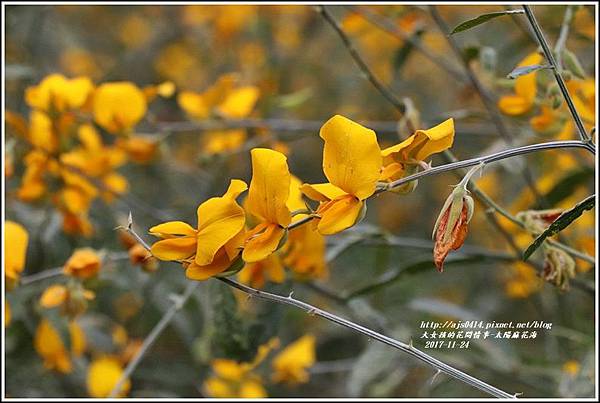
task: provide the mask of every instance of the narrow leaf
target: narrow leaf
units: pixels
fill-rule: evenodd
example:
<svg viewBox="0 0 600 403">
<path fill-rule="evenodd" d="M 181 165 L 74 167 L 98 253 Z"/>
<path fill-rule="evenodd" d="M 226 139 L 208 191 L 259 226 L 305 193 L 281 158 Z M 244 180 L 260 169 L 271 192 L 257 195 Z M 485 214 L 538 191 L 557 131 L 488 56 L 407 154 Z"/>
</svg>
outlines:
<svg viewBox="0 0 600 403">
<path fill-rule="evenodd" d="M 567 227 L 575 220 L 582 215 L 585 210 L 591 210 L 595 204 L 595 194 L 588 197 L 576 205 L 571 209 L 564 212 L 551 224 L 541 233 L 527 249 L 524 253 L 523 259 L 526 260 L 537 250 L 547 237 L 553 236 Z"/>
<path fill-rule="evenodd" d="M 513 14 L 520 14 L 524 13 L 524 10 L 506 10 L 504 11 L 495 12 L 491 13 L 483 14 L 473 19 L 464 22 L 458 25 L 451 31 L 450 35 L 467 30 L 484 23 L 490 20 L 501 16 Z"/>
<path fill-rule="evenodd" d="M 535 71 L 543 69 L 547 69 L 551 68 L 551 66 L 546 64 L 542 65 L 538 64 L 534 65 L 533 65 L 518 67 L 516 68 L 507 75 L 507 78 L 511 79 L 515 79 L 521 76 L 526 75 Z"/>
</svg>

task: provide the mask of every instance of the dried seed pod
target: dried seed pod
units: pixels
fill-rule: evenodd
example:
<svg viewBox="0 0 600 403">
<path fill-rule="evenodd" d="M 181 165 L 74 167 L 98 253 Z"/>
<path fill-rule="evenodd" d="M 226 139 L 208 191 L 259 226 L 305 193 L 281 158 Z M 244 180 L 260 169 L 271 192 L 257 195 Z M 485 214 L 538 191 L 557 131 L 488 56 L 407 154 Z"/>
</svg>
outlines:
<svg viewBox="0 0 600 403">
<path fill-rule="evenodd" d="M 566 251 L 550 246 L 544 246 L 544 267 L 542 275 L 544 279 L 558 287 L 563 291 L 567 290 L 569 287 L 569 280 L 575 277 L 575 268 L 576 264 L 573 258 Z"/>
</svg>

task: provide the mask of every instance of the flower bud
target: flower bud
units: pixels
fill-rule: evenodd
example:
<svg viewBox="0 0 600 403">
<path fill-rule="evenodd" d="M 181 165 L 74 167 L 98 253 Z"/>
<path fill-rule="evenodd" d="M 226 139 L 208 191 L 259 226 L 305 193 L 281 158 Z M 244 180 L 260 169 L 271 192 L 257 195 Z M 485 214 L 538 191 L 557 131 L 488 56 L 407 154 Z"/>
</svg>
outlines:
<svg viewBox="0 0 600 403">
<path fill-rule="evenodd" d="M 459 249 L 465 241 L 468 230 L 468 224 L 473 215 L 474 207 L 474 203 L 472 197 L 468 195 L 468 191 L 464 186 L 458 185 L 447 199 L 435 223 L 432 236 L 434 239 L 434 262 L 438 270 L 442 273 L 444 261 L 450 251 Z"/>
<path fill-rule="evenodd" d="M 580 62 L 575 54 L 565 48 L 562 53 L 562 58 L 565 68 L 575 75 L 577 78 L 584 79 L 586 78 L 585 72 Z M 565 80 L 568 81 L 566 77 L 565 76 Z M 563 78 L 565 73 L 563 72 Z"/>
</svg>

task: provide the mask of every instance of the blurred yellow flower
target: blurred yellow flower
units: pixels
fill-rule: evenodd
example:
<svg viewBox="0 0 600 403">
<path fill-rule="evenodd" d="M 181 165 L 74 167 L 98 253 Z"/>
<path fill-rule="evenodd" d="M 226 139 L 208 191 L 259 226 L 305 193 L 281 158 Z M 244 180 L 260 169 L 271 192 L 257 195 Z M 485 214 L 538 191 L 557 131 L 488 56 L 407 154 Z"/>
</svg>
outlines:
<svg viewBox="0 0 600 403">
<path fill-rule="evenodd" d="M 238 80 L 237 75 L 233 73 L 229 73 L 219 77 L 215 84 L 214 84 L 202 93 L 197 93 L 190 91 L 183 91 L 178 94 L 178 102 L 181 108 L 191 117 L 197 119 L 203 119 L 207 118 L 213 113 L 226 118 L 243 118 L 249 115 L 252 111 L 258 99 L 260 92 L 258 88 L 254 86 L 235 86 Z"/>
<path fill-rule="evenodd" d="M 106 356 L 95 359 L 89 366 L 87 374 L 87 388 L 89 396 L 95 398 L 105 398 L 109 397 L 111 392 L 123 374 L 123 369 L 120 362 L 117 358 L 110 356 Z M 128 378 L 123 383 L 117 397 L 126 397 L 131 387 L 131 383 Z"/>
<path fill-rule="evenodd" d="M 4 326 L 7 327 L 9 326 L 12 318 L 10 306 L 9 302 L 5 299 L 4 318 Z"/>
<path fill-rule="evenodd" d="M 271 350 L 279 347 L 279 339 L 273 338 L 259 347 L 256 356 L 252 362 L 238 362 L 228 359 L 214 359 L 211 364 L 214 375 L 204 382 L 204 388 L 207 395 L 216 398 L 262 398 L 267 397 L 267 393 L 262 383 L 261 377 L 259 375 L 252 373 L 252 370 L 262 363 Z"/>
<path fill-rule="evenodd" d="M 79 283 L 70 283 L 66 286 L 57 284 L 47 287 L 42 294 L 39 301 L 41 307 L 49 309 L 59 307 L 61 308 L 61 312 L 73 318 L 83 313 L 87 308 L 88 301 L 95 298 L 94 292 L 86 289 Z"/>
<path fill-rule="evenodd" d="M 94 93 L 93 100 L 93 109 L 94 119 L 96 123 L 109 132 L 115 134 L 123 134 L 132 130 L 135 125 L 142 119 L 146 112 L 147 108 L 146 99 L 143 92 L 134 84 L 130 82 L 110 82 L 99 85 Z"/>
<path fill-rule="evenodd" d="M 418 130 L 408 138 L 400 143 L 382 150 L 381 154 L 383 158 L 383 170 L 381 174 L 380 180 L 390 181 L 396 180 L 416 172 L 416 168 L 423 162 L 432 155 L 448 149 L 452 146 L 455 132 L 454 127 L 454 120 L 451 118 L 427 130 Z"/>
<path fill-rule="evenodd" d="M 274 382 L 284 382 L 292 385 L 309 382 L 309 374 L 307 370 L 316 362 L 315 343 L 315 337 L 311 335 L 305 335 L 289 345 L 278 354 L 274 358 L 272 362 L 273 373 L 272 378 Z"/>
<path fill-rule="evenodd" d="M 562 367 L 562 371 L 570 376 L 575 376 L 579 373 L 580 369 L 580 366 L 578 362 L 574 360 L 568 360 L 570 361 L 565 362 Z"/>
<path fill-rule="evenodd" d="M 171 81 L 166 81 L 157 85 L 153 85 L 147 86 L 143 88 L 143 92 L 146 98 L 147 102 L 150 102 L 156 98 L 156 96 L 160 96 L 164 98 L 168 98 L 172 96 L 175 92 L 176 88 L 175 84 Z"/>
<path fill-rule="evenodd" d="M 535 269 L 525 262 L 515 262 L 511 269 L 511 274 L 508 280 L 505 284 L 505 292 L 508 297 L 518 299 L 526 298 L 540 290 L 542 285 L 542 280 L 537 274 Z"/>
<path fill-rule="evenodd" d="M 526 113 L 533 107 L 537 91 L 537 74 L 535 71 L 515 78 L 515 95 L 506 95 L 500 98 L 498 102 L 498 106 L 501 112 L 508 115 L 520 115 Z M 540 64 L 543 60 L 543 56 L 536 52 L 530 54 L 519 63 L 516 67 L 522 67 Z"/>
<path fill-rule="evenodd" d="M 327 121 L 320 130 L 320 137 L 324 139 L 325 143 L 323 155 L 323 170 L 329 182 L 320 184 L 302 184 L 301 191 L 311 199 L 321 202 L 317 211 L 319 216 L 317 229 L 322 235 L 331 235 L 342 231 L 356 224 L 364 215 L 366 208 L 365 200 L 375 192 L 377 182 L 381 173 L 382 159 L 375 132 L 360 125 L 340 115 L 336 115 Z"/>
<path fill-rule="evenodd" d="M 152 254 L 159 259 L 183 261 L 187 276 L 192 279 L 199 280 L 205 280 L 228 269 L 238 256 L 242 245 L 245 221 L 244 211 L 235 199 L 248 188 L 244 181 L 233 179 L 230 183 L 228 190 L 222 197 L 214 197 L 201 204 L 197 209 L 198 225 L 196 230 L 188 224 L 180 221 L 166 222 L 150 228 L 149 233 L 161 239 L 153 244 L 151 248 Z"/>
<path fill-rule="evenodd" d="M 29 237 L 27 230 L 21 224 L 8 220 L 4 222 L 4 245 L 6 253 L 5 256 L 5 281 L 7 281 L 7 286 L 15 285 L 18 281 L 25 265 L 26 255 Z"/>
<path fill-rule="evenodd" d="M 234 130 L 229 130 L 207 131 L 204 135 L 202 141 L 202 151 L 209 155 L 220 154 L 224 152 L 238 150 L 243 145 L 246 140 L 247 136 L 246 130 L 242 129 L 236 129 Z"/>
<path fill-rule="evenodd" d="M 86 77 L 81 77 L 72 79 L 68 79 L 60 74 L 51 74 L 43 79 L 37 86 L 27 87 L 25 94 L 25 100 L 30 107 L 53 114 L 61 113 L 67 110 L 80 108 L 86 102 L 94 87 L 90 79 Z"/>
<path fill-rule="evenodd" d="M 82 279 L 87 279 L 96 276 L 101 267 L 101 258 L 92 248 L 81 248 L 74 251 L 74 252 L 64 265 L 63 271 L 65 275 L 67 275 Z"/>
<path fill-rule="evenodd" d="M 38 354 L 42 357 L 45 367 L 49 369 L 54 369 L 62 373 L 70 373 L 72 369 L 71 355 L 75 356 L 81 356 L 85 350 L 86 342 L 85 335 L 83 331 L 76 322 L 69 322 L 68 326 L 71 348 L 71 354 L 66 349 L 64 344 L 58 332 L 47 319 L 43 319 L 38 326 L 34 339 L 34 346 Z"/>
<path fill-rule="evenodd" d="M 263 260 L 278 248 L 287 231 L 287 227 L 291 221 L 291 215 L 287 203 L 289 196 L 291 178 L 285 155 L 273 150 L 262 148 L 256 148 L 251 151 L 252 165 L 252 178 L 245 206 L 247 212 L 260 221 L 254 228 L 248 231 L 242 256 L 245 262 L 257 262 Z"/>
</svg>

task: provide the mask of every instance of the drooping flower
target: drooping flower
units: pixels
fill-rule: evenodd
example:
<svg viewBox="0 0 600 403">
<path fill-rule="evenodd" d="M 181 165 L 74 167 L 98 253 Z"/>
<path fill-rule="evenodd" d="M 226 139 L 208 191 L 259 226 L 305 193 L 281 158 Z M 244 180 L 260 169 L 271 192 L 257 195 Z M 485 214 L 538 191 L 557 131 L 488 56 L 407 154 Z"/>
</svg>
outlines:
<svg viewBox="0 0 600 403">
<path fill-rule="evenodd" d="M 261 148 L 256 148 L 251 151 L 252 161 L 252 178 L 247 199 L 245 205 L 247 211 L 261 222 L 248 232 L 242 255 L 244 262 L 257 262 L 263 260 L 278 248 L 287 231 L 287 227 L 291 221 L 291 214 L 287 205 L 290 189 L 290 175 L 285 155 L 273 150 Z"/>
<path fill-rule="evenodd" d="M 113 389 L 117 384 L 123 373 L 123 369 L 120 362 L 117 358 L 110 356 L 105 356 L 96 359 L 89 364 L 87 375 L 87 388 L 89 396 L 95 398 L 105 398 L 109 397 Z M 126 397 L 131 387 L 131 381 L 127 378 L 123 383 L 117 397 Z"/>
<path fill-rule="evenodd" d="M 424 163 L 426 159 L 432 155 L 448 149 L 452 146 L 455 132 L 454 127 L 454 120 L 451 118 L 427 130 L 418 130 L 408 138 L 400 143 L 382 150 L 383 164 L 384 168 L 381 174 L 380 180 L 385 181 L 393 181 L 409 175 L 415 173 L 420 165 Z M 411 191 L 414 187 L 414 181 L 407 184 Z"/>
<path fill-rule="evenodd" d="M 198 223 L 197 229 L 182 221 L 173 221 L 160 224 L 151 228 L 149 232 L 153 235 L 162 239 L 152 245 L 151 252 L 158 259 L 170 261 L 182 261 L 186 270 L 186 277 L 197 280 L 204 280 L 227 270 L 238 257 L 243 244 L 245 220 L 244 210 L 236 201 L 237 197 L 248 188 L 243 181 L 233 179 L 230 183 L 228 190 L 222 197 L 214 197 L 201 204 L 197 209 Z"/>
<path fill-rule="evenodd" d="M 99 85 L 94 93 L 93 98 L 93 109 L 94 119 L 96 123 L 109 132 L 115 134 L 125 134 L 131 131 L 142 118 L 145 114 L 147 109 L 147 102 L 143 92 L 134 84 L 130 82 L 110 82 Z"/>
<path fill-rule="evenodd" d="M 515 86 L 514 88 L 515 94 L 511 95 L 506 95 L 500 98 L 498 102 L 498 106 L 501 112 L 508 115 L 521 115 L 527 112 L 533 107 L 537 92 L 537 74 L 535 71 L 515 78 Z M 543 60 L 543 56 L 536 52 L 530 54 L 519 63 L 516 67 L 522 67 L 540 64 Z"/>
<path fill-rule="evenodd" d="M 158 153 L 159 144 L 157 139 L 146 136 L 133 136 L 133 135 L 126 138 L 121 138 L 117 139 L 116 146 L 122 149 L 126 152 L 129 159 L 134 162 L 140 164 L 147 164 L 154 160 Z"/>
<path fill-rule="evenodd" d="M 75 321 L 69 322 L 68 327 L 71 349 L 70 353 L 67 351 L 59 333 L 51 323 L 47 319 L 43 319 L 38 326 L 34 339 L 34 346 L 37 352 L 43 359 L 45 368 L 54 369 L 62 373 L 70 373 L 72 369 L 71 355 L 80 357 L 85 349 L 86 343 L 85 335 L 83 331 Z"/>
<path fill-rule="evenodd" d="M 101 267 L 102 260 L 98 254 L 92 248 L 81 248 L 74 251 L 74 252 L 65 264 L 63 270 L 64 274 L 81 279 L 88 279 L 97 275 Z"/>
<path fill-rule="evenodd" d="M 365 212 L 365 200 L 375 192 L 377 182 L 379 178 L 382 164 L 381 151 L 378 144 L 375 132 L 337 114 L 327 121 L 320 130 L 320 136 L 325 142 L 323 160 L 323 170 L 330 183 L 314 184 L 304 184 L 300 190 L 309 198 L 321 202 L 317 211 L 318 217 L 318 231 L 324 235 L 334 234 L 353 226 Z"/>
<path fill-rule="evenodd" d="M 10 288 L 17 283 L 24 268 L 29 236 L 27 231 L 21 224 L 8 220 L 4 224 L 4 241 L 6 254 L 5 255 L 5 279 L 8 288 Z"/>
<path fill-rule="evenodd" d="M 73 109 L 77 109 L 83 106 L 92 92 L 94 87 L 89 78 L 85 77 L 80 77 L 72 79 L 68 79 L 60 74 L 51 74 L 43 79 L 37 86 L 27 87 L 25 94 L 25 99 L 28 105 L 33 108 L 47 113 L 54 114 Z"/>
<path fill-rule="evenodd" d="M 272 361 L 273 373 L 272 378 L 274 382 L 283 382 L 293 385 L 309 382 L 309 375 L 307 369 L 314 365 L 316 360 L 315 345 L 316 341 L 314 335 L 305 335 L 289 345 L 276 355 Z"/>
</svg>

